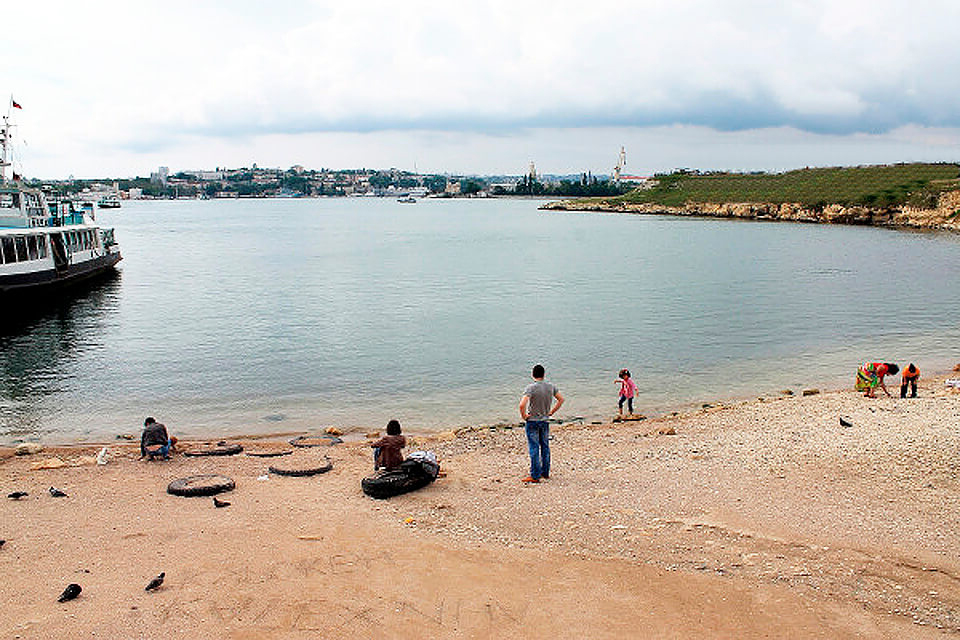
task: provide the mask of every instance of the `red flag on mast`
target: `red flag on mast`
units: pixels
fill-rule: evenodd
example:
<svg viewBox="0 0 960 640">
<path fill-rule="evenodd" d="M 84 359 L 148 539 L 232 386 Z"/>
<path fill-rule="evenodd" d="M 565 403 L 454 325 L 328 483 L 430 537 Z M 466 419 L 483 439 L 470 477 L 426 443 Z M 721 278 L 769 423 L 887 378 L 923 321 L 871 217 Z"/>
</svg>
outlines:
<svg viewBox="0 0 960 640">
<path fill-rule="evenodd" d="M 22 109 L 22 106 L 15 101 L 11 98 L 12 107 L 15 108 Z"/>
</svg>

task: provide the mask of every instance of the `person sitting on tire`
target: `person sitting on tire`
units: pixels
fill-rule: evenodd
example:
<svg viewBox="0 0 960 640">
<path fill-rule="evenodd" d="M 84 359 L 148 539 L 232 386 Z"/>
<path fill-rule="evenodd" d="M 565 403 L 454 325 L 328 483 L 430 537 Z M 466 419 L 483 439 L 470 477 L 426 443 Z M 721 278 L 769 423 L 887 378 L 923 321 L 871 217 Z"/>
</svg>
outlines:
<svg viewBox="0 0 960 640">
<path fill-rule="evenodd" d="M 145 457 L 149 460 L 153 460 L 157 457 L 164 459 L 169 459 L 169 453 L 174 447 L 177 441 L 176 437 L 169 437 L 165 425 L 159 423 L 152 417 L 147 417 L 144 424 L 144 428 L 141 437 L 141 460 Z"/>
<path fill-rule="evenodd" d="M 387 435 L 370 444 L 374 449 L 374 471 L 383 468 L 390 470 L 398 468 L 403 461 L 403 457 L 402 450 L 406 443 L 405 438 L 401 433 L 401 424 L 396 420 L 390 420 L 386 426 Z"/>
</svg>

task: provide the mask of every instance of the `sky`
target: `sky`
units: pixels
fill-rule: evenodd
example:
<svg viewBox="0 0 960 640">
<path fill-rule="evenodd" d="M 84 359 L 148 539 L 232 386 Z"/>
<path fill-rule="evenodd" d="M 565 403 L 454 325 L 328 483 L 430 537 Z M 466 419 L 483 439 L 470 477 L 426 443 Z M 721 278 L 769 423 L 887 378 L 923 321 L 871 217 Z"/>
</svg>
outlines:
<svg viewBox="0 0 960 640">
<path fill-rule="evenodd" d="M 679 168 L 780 171 L 803 167 L 960 160 L 960 3 L 955 0 L 596 0 L 591 2 L 475 0 L 463 3 L 429 1 L 205 0 L 60 2 L 35 0 L 5 4 L 0 89 L 23 107 L 12 110 L 15 170 L 26 176 L 45 179 L 146 176 L 162 165 L 174 171 L 223 167 L 392 168 L 427 173 L 520 175 L 534 162 L 539 173 L 611 173 L 621 147 L 626 148 L 626 174 L 643 175 Z"/>
</svg>

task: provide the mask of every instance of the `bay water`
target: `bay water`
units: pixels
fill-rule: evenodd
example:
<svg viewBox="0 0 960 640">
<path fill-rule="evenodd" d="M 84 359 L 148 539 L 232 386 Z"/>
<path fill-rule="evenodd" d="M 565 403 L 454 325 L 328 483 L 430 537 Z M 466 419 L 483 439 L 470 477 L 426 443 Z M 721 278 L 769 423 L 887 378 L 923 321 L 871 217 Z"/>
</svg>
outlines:
<svg viewBox="0 0 960 640">
<path fill-rule="evenodd" d="M 100 222 L 114 227 L 124 256 L 119 274 L 50 308 L 30 313 L 5 308 L 0 313 L 20 317 L 0 334 L 0 442 L 109 440 L 119 433 L 138 433 L 145 417 L 152 414 L 175 434 L 197 437 L 321 430 L 329 425 L 370 432 L 396 417 L 410 433 L 519 420 L 517 404 L 534 363 L 542 362 L 568 401 L 557 418 L 607 419 L 616 413 L 616 371 L 627 366 L 640 387 L 636 411 L 653 414 L 715 401 L 768 395 L 815 386 L 850 385 L 862 361 L 915 362 L 925 374 L 960 362 L 960 235 L 839 226 L 636 215 L 539 211 L 535 199 L 422 200 L 412 205 L 376 198 L 124 202 L 123 209 L 99 212 Z"/>
</svg>

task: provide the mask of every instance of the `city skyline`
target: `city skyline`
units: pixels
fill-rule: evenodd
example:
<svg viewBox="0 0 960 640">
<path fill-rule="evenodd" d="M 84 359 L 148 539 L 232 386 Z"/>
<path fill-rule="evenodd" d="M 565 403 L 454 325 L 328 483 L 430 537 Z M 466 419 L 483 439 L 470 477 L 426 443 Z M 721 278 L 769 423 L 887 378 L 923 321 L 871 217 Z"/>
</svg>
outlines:
<svg viewBox="0 0 960 640">
<path fill-rule="evenodd" d="M 948 70 L 960 67 L 960 50 L 952 44 L 951 26 L 960 22 L 960 6 L 944 1 L 841 1 L 758 5 L 748 2 L 604 2 L 590 4 L 480 2 L 457 8 L 428 2 L 346 4 L 300 1 L 270 7 L 258 3 L 98 2 L 81 5 L 53 2 L 9 7 L 8 24 L 42 25 L 42 39 L 31 29 L 9 29 L 5 89 L 24 108 L 15 110 L 15 170 L 31 178 L 134 177 L 167 165 L 176 170 L 250 166 L 361 167 L 469 175 L 523 174 L 532 160 L 544 174 L 611 173 L 621 146 L 627 147 L 627 173 L 644 175 L 684 167 L 743 171 L 960 159 L 960 80 Z"/>
</svg>

